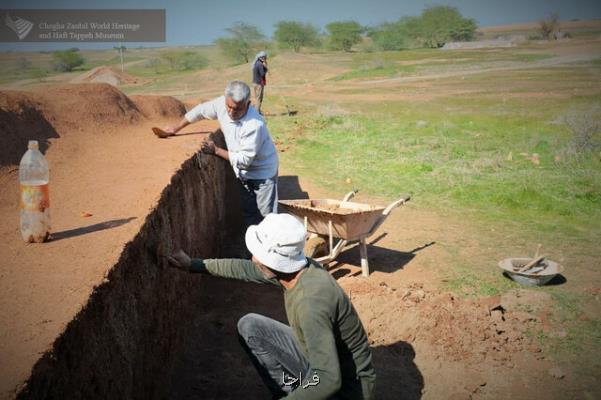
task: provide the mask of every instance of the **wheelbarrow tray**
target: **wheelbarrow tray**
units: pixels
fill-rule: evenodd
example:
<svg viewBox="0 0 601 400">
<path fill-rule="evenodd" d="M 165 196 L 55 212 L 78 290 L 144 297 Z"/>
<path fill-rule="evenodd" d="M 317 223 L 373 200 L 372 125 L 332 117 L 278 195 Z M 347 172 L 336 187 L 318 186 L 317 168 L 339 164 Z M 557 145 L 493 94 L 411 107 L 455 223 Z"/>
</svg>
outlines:
<svg viewBox="0 0 601 400">
<path fill-rule="evenodd" d="M 281 200 L 279 203 L 285 211 L 306 220 L 308 231 L 316 234 L 328 236 L 330 232 L 329 229 L 330 220 L 332 227 L 332 236 L 347 240 L 357 240 L 361 237 L 367 235 L 373 227 L 385 208 L 378 206 L 372 206 L 368 204 L 359 203 L 329 199 L 305 199 L 301 200 Z"/>
</svg>

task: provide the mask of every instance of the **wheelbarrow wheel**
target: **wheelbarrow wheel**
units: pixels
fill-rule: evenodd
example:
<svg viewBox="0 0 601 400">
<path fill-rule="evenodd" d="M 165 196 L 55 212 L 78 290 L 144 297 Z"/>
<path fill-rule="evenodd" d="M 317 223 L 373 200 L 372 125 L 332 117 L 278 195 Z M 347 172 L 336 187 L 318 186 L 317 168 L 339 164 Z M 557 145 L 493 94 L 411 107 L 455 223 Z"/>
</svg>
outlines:
<svg viewBox="0 0 601 400">
<path fill-rule="evenodd" d="M 311 238 L 306 241 L 304 248 L 305 256 L 312 258 L 317 258 L 325 256 L 328 254 L 328 247 L 327 242 L 324 238 L 320 236 L 316 236 Z"/>
</svg>

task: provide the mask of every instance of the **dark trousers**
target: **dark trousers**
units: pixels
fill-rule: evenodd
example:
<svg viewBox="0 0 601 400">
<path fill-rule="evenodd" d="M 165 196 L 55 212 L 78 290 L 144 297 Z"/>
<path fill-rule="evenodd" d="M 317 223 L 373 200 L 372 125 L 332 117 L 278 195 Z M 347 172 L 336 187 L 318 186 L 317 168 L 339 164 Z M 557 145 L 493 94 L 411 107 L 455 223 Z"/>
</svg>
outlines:
<svg viewBox="0 0 601 400">
<path fill-rule="evenodd" d="M 241 187 L 242 212 L 244 221 L 246 227 L 260 223 L 267 214 L 277 212 L 277 203 L 278 199 L 277 190 L 277 176 L 270 179 L 240 179 Z"/>
<path fill-rule="evenodd" d="M 293 386 L 286 385 L 284 381 L 291 381 L 291 377 L 298 379 L 302 376 L 304 381 L 311 373 L 308 362 L 301 351 L 291 328 L 287 325 L 267 317 L 258 314 L 250 313 L 241 318 L 238 322 L 238 331 L 241 344 L 249 355 L 259 374 L 276 399 L 292 391 L 298 387 L 300 380 Z"/>
</svg>

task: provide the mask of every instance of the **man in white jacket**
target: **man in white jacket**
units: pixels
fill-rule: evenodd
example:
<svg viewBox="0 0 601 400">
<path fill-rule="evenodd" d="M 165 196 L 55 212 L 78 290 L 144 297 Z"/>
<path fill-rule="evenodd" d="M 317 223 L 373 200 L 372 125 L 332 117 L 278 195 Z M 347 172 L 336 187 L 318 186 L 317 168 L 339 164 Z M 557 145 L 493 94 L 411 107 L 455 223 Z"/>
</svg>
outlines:
<svg viewBox="0 0 601 400">
<path fill-rule="evenodd" d="M 250 89 L 247 84 L 241 81 L 233 81 L 227 84 L 224 95 L 196 106 L 185 115 L 178 125 L 165 128 L 165 132 L 173 136 L 184 127 L 201 119 L 209 119 L 218 120 L 228 149 L 219 148 L 212 140 L 206 140 L 202 146 L 202 152 L 220 157 L 230 163 L 236 176 L 242 184 L 241 192 L 244 222 L 248 226 L 260 223 L 267 214 L 277 212 L 277 188 L 278 162 L 277 152 L 263 118 L 250 104 Z"/>
</svg>

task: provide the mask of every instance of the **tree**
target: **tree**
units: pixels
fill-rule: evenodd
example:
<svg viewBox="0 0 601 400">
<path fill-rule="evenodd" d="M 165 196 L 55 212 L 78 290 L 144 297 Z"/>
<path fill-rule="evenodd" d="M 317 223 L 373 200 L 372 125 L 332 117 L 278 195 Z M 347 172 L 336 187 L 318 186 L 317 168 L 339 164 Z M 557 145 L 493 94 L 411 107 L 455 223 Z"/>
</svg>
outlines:
<svg viewBox="0 0 601 400">
<path fill-rule="evenodd" d="M 79 49 L 75 48 L 72 48 L 67 50 L 61 51 L 53 51 L 52 56 L 54 61 L 53 64 L 53 68 L 58 71 L 63 72 L 70 72 L 75 68 L 84 64 L 85 60 L 83 56 L 79 53 Z"/>
<path fill-rule="evenodd" d="M 559 15 L 556 13 L 552 13 L 548 19 L 544 19 L 539 22 L 540 31 L 543 38 L 549 40 L 553 37 L 555 33 L 559 31 Z"/>
<path fill-rule="evenodd" d="M 397 50 L 411 46 L 418 47 L 430 47 L 434 48 L 441 47 L 448 41 L 468 41 L 474 39 L 477 27 L 474 20 L 462 17 L 457 8 L 446 6 L 433 6 L 425 9 L 419 17 L 405 17 L 394 23 L 383 24 L 369 31 L 369 35 L 377 46 L 385 50 Z"/>
<path fill-rule="evenodd" d="M 465 18 L 461 14 L 455 7 L 445 6 L 433 6 L 425 9 L 417 20 L 415 32 L 409 32 L 426 47 L 436 48 L 441 47 L 448 41 L 465 41 L 472 40 L 475 36 L 477 26 L 474 20 Z"/>
<path fill-rule="evenodd" d="M 381 50 L 389 51 L 394 50 L 400 50 L 409 46 L 410 36 L 408 32 L 409 20 L 416 17 L 405 17 L 396 22 L 390 23 L 384 23 L 374 28 L 368 29 L 368 35 L 372 40 L 375 46 Z"/>
<path fill-rule="evenodd" d="M 265 40 L 265 36 L 261 33 L 257 27 L 241 22 L 236 22 L 232 27 L 225 29 L 231 36 L 217 39 L 216 43 L 225 54 L 234 61 L 240 63 L 248 63 L 253 54 L 255 53 Z"/>
<path fill-rule="evenodd" d="M 350 51 L 353 45 L 361 42 L 361 35 L 364 30 L 360 24 L 354 21 L 346 21 L 344 22 L 334 22 L 326 25 L 326 28 L 329 33 L 329 44 L 332 49 L 337 50 Z"/>
<path fill-rule="evenodd" d="M 276 29 L 274 33 L 274 38 L 282 48 L 292 48 L 295 52 L 299 52 L 302 47 L 318 45 L 319 41 L 318 34 L 320 30 L 311 24 L 294 21 L 280 21 L 275 24 Z"/>
</svg>

